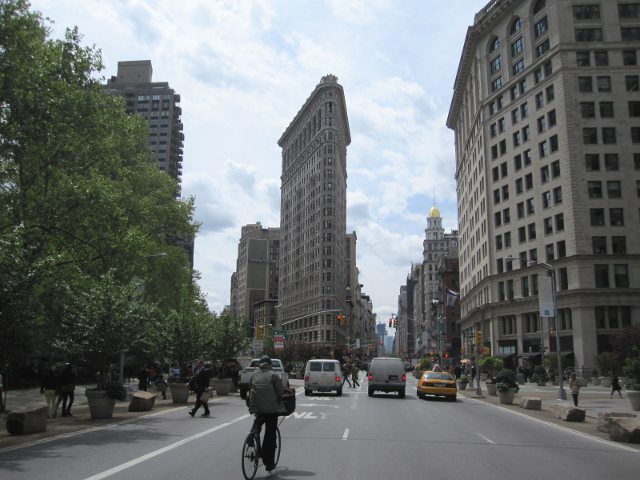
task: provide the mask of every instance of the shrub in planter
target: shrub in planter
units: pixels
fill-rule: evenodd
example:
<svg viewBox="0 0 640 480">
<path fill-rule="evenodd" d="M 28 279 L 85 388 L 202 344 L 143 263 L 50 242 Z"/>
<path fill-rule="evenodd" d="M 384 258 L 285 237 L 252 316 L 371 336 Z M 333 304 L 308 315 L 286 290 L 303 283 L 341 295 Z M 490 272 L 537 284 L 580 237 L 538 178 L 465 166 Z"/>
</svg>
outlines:
<svg viewBox="0 0 640 480">
<path fill-rule="evenodd" d="M 513 388 L 516 392 L 520 390 L 516 382 L 516 375 L 514 371 L 509 369 L 503 369 L 496 375 L 494 380 L 496 384 L 496 389 L 499 391 L 506 391 Z"/>
<path fill-rule="evenodd" d="M 543 384 L 549 380 L 549 378 L 545 369 L 542 365 L 535 365 L 533 373 L 533 377 L 536 382 L 540 384 Z"/>
</svg>

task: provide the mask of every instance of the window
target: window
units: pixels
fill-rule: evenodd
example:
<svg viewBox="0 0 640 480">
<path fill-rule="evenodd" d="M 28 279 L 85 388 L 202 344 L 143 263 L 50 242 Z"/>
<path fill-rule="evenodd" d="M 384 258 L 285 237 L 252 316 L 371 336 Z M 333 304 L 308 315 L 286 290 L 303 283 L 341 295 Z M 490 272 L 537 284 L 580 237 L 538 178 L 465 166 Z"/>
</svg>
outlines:
<svg viewBox="0 0 640 480">
<path fill-rule="evenodd" d="M 536 238 L 536 232 L 535 223 L 530 223 L 527 227 L 529 240 L 532 240 Z"/>
<path fill-rule="evenodd" d="M 556 243 L 557 255 L 558 258 L 562 258 L 566 257 L 566 244 L 564 240 L 562 240 Z"/>
<path fill-rule="evenodd" d="M 537 38 L 545 34 L 548 30 L 548 20 L 546 16 L 539 21 L 534 24 L 535 37 Z"/>
<path fill-rule="evenodd" d="M 502 57 L 498 56 L 497 57 L 490 61 L 490 70 L 491 74 L 493 74 L 501 70 L 501 58 Z"/>
<path fill-rule="evenodd" d="M 620 198 L 622 197 L 621 190 L 621 182 L 619 181 L 607 181 L 607 192 L 608 198 Z"/>
<path fill-rule="evenodd" d="M 628 102 L 628 112 L 630 117 L 640 117 L 640 101 L 632 101 Z"/>
<path fill-rule="evenodd" d="M 616 288 L 629 288 L 628 267 L 626 264 L 615 264 L 614 267 L 614 284 Z"/>
<path fill-rule="evenodd" d="M 583 128 L 583 143 L 586 145 L 592 144 L 596 144 L 598 143 L 597 136 L 597 128 L 593 127 L 589 127 L 587 128 Z"/>
<path fill-rule="evenodd" d="M 557 187 L 553 189 L 554 204 L 555 203 L 556 205 L 562 203 L 562 191 L 561 187 Z"/>
<path fill-rule="evenodd" d="M 600 10 L 599 5 L 580 5 L 573 7 L 574 18 L 577 20 L 585 20 L 600 19 Z"/>
<path fill-rule="evenodd" d="M 508 185 L 504 185 L 502 188 L 502 198 L 503 200 L 507 200 L 509 198 L 509 194 Z"/>
<path fill-rule="evenodd" d="M 524 164 L 525 168 L 526 167 L 530 165 L 532 161 L 530 150 L 526 150 L 522 153 Z"/>
<path fill-rule="evenodd" d="M 502 235 L 496 235 L 495 239 L 496 247 L 497 250 L 501 250 L 503 247 L 502 239 Z"/>
<path fill-rule="evenodd" d="M 609 270 L 608 265 L 596 264 L 594 267 L 595 284 L 596 288 L 609 288 Z"/>
<path fill-rule="evenodd" d="M 523 297 L 527 297 L 530 295 L 529 292 L 529 278 L 526 276 L 522 277 L 521 278 L 521 292 Z"/>
<path fill-rule="evenodd" d="M 580 28 L 575 30 L 575 42 L 601 42 L 603 39 L 602 32 L 601 28 Z"/>
<path fill-rule="evenodd" d="M 603 118 L 612 118 L 614 115 L 614 111 L 613 102 L 607 102 L 609 101 L 605 102 L 600 102 L 599 107 L 600 113 L 600 117 Z"/>
<path fill-rule="evenodd" d="M 548 38 L 541 43 L 537 45 L 536 45 L 535 49 L 536 53 L 536 58 L 540 57 L 550 50 L 550 42 Z"/>
<path fill-rule="evenodd" d="M 602 130 L 602 136 L 603 144 L 615 144 L 616 142 L 616 131 L 615 127 L 603 127 Z"/>
<path fill-rule="evenodd" d="M 555 228 L 557 232 L 559 231 L 563 231 L 564 229 L 564 213 L 560 213 L 555 215 Z"/>
<path fill-rule="evenodd" d="M 523 119 L 528 117 L 528 106 L 527 101 L 520 106 L 521 115 L 522 119 Z"/>
<path fill-rule="evenodd" d="M 516 33 L 521 30 L 522 26 L 522 22 L 520 18 L 518 17 L 516 17 L 511 26 L 510 34 L 512 35 Z"/>
<path fill-rule="evenodd" d="M 602 198 L 602 182 L 600 181 L 588 181 L 587 184 L 588 190 L 588 194 L 589 198 L 595 198 L 597 199 Z"/>
<path fill-rule="evenodd" d="M 594 53 L 595 65 L 598 66 L 609 66 L 608 53 L 605 49 L 604 51 L 595 51 Z"/>
<path fill-rule="evenodd" d="M 624 218 L 623 209 L 621 208 L 611 208 L 609 209 L 610 219 L 610 225 L 613 226 L 623 226 L 624 224 Z"/>
<path fill-rule="evenodd" d="M 534 262 L 538 260 L 537 253 L 537 249 L 535 248 L 530 250 L 529 251 L 529 256 L 530 260 Z"/>
<path fill-rule="evenodd" d="M 530 173 L 526 175 L 525 176 L 525 186 L 526 190 L 531 190 L 529 189 L 533 188 L 533 183 L 532 174 Z"/>
<path fill-rule="evenodd" d="M 639 91 L 639 79 L 640 77 L 637 75 L 633 75 L 629 76 L 625 76 L 625 81 L 626 91 Z"/>
<path fill-rule="evenodd" d="M 581 117 L 584 118 L 595 118 L 595 103 L 593 102 L 581 102 L 580 105 Z"/>
<path fill-rule="evenodd" d="M 523 72 L 525 68 L 525 66 L 524 59 L 522 59 L 518 61 L 512 66 L 512 72 L 513 76 L 515 76 Z"/>
<path fill-rule="evenodd" d="M 503 222 L 505 225 L 509 223 L 510 223 L 510 210 L 511 209 L 507 208 L 502 211 L 503 216 Z"/>
<path fill-rule="evenodd" d="M 493 180 L 494 182 L 499 180 L 499 170 L 497 166 L 492 169 L 493 176 Z"/>
<path fill-rule="evenodd" d="M 525 201 L 526 207 L 527 215 L 531 215 L 535 213 L 534 203 L 533 198 L 530 198 Z"/>
<path fill-rule="evenodd" d="M 511 45 L 511 50 L 513 58 L 514 57 L 516 57 L 523 53 L 524 49 L 524 43 L 522 37 L 520 37 L 514 41 Z"/>
<path fill-rule="evenodd" d="M 542 203 L 543 209 L 546 209 L 551 207 L 551 191 L 547 191 L 542 193 Z"/>
<path fill-rule="evenodd" d="M 640 127 L 630 127 L 631 135 L 631 140 L 633 144 L 637 144 L 640 143 Z"/>
<path fill-rule="evenodd" d="M 634 166 L 635 170 L 640 170 L 640 153 L 634 153 Z"/>
<path fill-rule="evenodd" d="M 492 92 L 494 92 L 498 90 L 502 87 L 502 78 L 500 77 L 498 77 L 491 82 L 491 86 Z"/>
<path fill-rule="evenodd" d="M 547 121 L 545 116 L 544 116 L 537 118 L 537 123 L 538 133 L 541 133 L 547 130 Z"/>
<path fill-rule="evenodd" d="M 520 133 L 521 132 L 517 131 L 513 133 L 513 146 L 516 147 L 520 145 L 521 143 Z"/>
<path fill-rule="evenodd" d="M 545 251 L 546 261 L 549 262 L 553 261 L 555 258 L 554 250 L 554 246 L 552 243 L 550 244 L 545 245 Z"/>
<path fill-rule="evenodd" d="M 560 162 L 561 161 L 557 160 L 551 163 L 551 172 L 552 178 L 556 178 L 560 176 Z"/>
<path fill-rule="evenodd" d="M 502 222 L 501 221 L 501 212 L 497 212 L 494 214 L 494 218 L 495 226 L 497 227 L 501 226 Z"/>
<path fill-rule="evenodd" d="M 605 329 L 606 327 L 606 322 L 605 307 L 598 306 L 596 307 L 595 308 L 595 314 L 596 328 L 601 329 Z"/>
<path fill-rule="evenodd" d="M 593 86 L 592 77 L 578 77 L 578 88 L 579 92 L 585 93 L 594 91 L 593 90 Z"/>
<path fill-rule="evenodd" d="M 548 217 L 543 219 L 543 230 L 545 235 L 549 235 L 553 233 L 553 226 L 552 217 Z"/>
<path fill-rule="evenodd" d="M 598 76 L 597 78 L 597 82 L 598 92 L 611 92 L 611 81 L 609 76 Z"/>
<path fill-rule="evenodd" d="M 515 182 L 516 194 L 520 194 L 523 193 L 523 182 L 522 178 L 518 178 Z"/>
<path fill-rule="evenodd" d="M 631 19 L 640 19 L 640 3 L 632 3 L 630 4 L 619 4 L 618 9 L 620 18 Z"/>
<path fill-rule="evenodd" d="M 592 247 L 594 255 L 600 255 L 607 254 L 607 246 L 606 237 L 602 236 L 593 236 L 592 239 Z"/>
<path fill-rule="evenodd" d="M 514 157 L 514 169 L 517 171 L 521 169 L 522 167 L 522 162 L 521 155 L 519 154 L 515 156 Z"/>
<path fill-rule="evenodd" d="M 527 142 L 529 141 L 531 137 L 530 132 L 530 128 L 527 124 L 526 126 L 522 128 L 522 132 L 523 142 Z"/>
<path fill-rule="evenodd" d="M 636 41 L 640 40 L 640 27 L 624 27 L 622 28 L 621 29 L 621 37 L 623 41 Z"/>
<path fill-rule="evenodd" d="M 494 193 L 494 204 L 500 203 L 500 191 L 499 189 L 495 189 L 493 193 Z"/>
<path fill-rule="evenodd" d="M 517 204 L 517 218 L 519 219 L 523 218 L 525 214 L 524 211 L 524 202 L 521 202 Z"/>
<path fill-rule="evenodd" d="M 547 103 L 552 102 L 554 99 L 555 98 L 554 87 L 553 85 L 549 85 L 545 90 L 546 93 Z M 555 110 L 554 113 L 555 115 Z"/>
<path fill-rule="evenodd" d="M 549 154 L 549 145 L 547 141 L 547 140 L 544 141 L 539 143 L 539 156 L 542 158 L 547 157 Z"/>
<path fill-rule="evenodd" d="M 576 62 L 577 66 L 582 67 L 590 66 L 591 65 L 590 58 L 590 51 L 586 50 L 588 51 L 577 51 L 576 54 Z"/>
<path fill-rule="evenodd" d="M 586 170 L 589 171 L 599 171 L 600 169 L 599 156 L 598 154 L 586 154 L 585 156 L 585 160 Z"/>
<path fill-rule="evenodd" d="M 609 153 L 604 155 L 604 159 L 605 169 L 607 171 L 618 171 L 619 167 L 618 154 L 613 153 Z"/>
<path fill-rule="evenodd" d="M 623 50 L 622 55 L 623 53 L 623 64 L 626 66 L 633 66 L 637 65 L 637 60 L 636 51 L 634 50 Z"/>
<path fill-rule="evenodd" d="M 591 226 L 604 226 L 605 222 L 604 221 L 604 209 L 602 208 L 591 208 L 590 211 L 590 222 Z"/>
<path fill-rule="evenodd" d="M 518 237 L 519 243 L 523 243 L 526 242 L 526 229 L 524 226 L 518 228 Z"/>
<path fill-rule="evenodd" d="M 500 117 L 502 118 L 499 118 L 497 123 L 498 127 L 498 131 L 501 133 L 503 133 L 505 129 L 505 124 L 504 117 Z M 503 153 L 505 152 L 500 152 Z"/>
<path fill-rule="evenodd" d="M 626 237 L 622 236 L 613 236 L 611 240 L 612 240 L 612 253 L 614 254 L 618 254 L 623 255 L 627 253 L 626 246 Z"/>
<path fill-rule="evenodd" d="M 491 41 L 489 45 L 489 51 L 492 52 L 499 50 L 500 44 L 498 37 L 494 37 Z"/>
<path fill-rule="evenodd" d="M 504 244 L 505 248 L 507 248 L 511 247 L 511 232 L 505 232 L 504 235 Z"/>
<path fill-rule="evenodd" d="M 520 119 L 519 112 L 519 111 L 517 108 L 511 111 L 512 123 L 514 125 L 518 123 Z"/>
</svg>

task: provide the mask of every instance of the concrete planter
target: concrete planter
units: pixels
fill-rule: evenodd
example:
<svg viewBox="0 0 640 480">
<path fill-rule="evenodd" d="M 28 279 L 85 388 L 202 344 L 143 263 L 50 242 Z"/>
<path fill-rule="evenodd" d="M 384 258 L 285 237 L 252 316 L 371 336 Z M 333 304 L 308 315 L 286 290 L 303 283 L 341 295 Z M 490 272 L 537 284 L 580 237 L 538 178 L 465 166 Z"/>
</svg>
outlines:
<svg viewBox="0 0 640 480">
<path fill-rule="evenodd" d="M 115 399 L 109 397 L 106 390 L 99 390 L 87 389 L 85 393 L 89 407 L 91 419 L 95 419 L 112 418 L 115 405 Z"/>
<path fill-rule="evenodd" d="M 466 390 L 468 383 L 469 382 L 464 382 L 458 381 L 457 384 L 459 390 Z"/>
<path fill-rule="evenodd" d="M 592 377 L 590 380 L 593 386 L 599 386 L 601 382 L 599 377 Z"/>
<path fill-rule="evenodd" d="M 632 411 L 640 411 L 640 390 L 627 390 L 627 395 L 630 401 Z"/>
<path fill-rule="evenodd" d="M 213 382 L 213 387 L 216 391 L 216 395 L 221 396 L 225 396 L 229 394 L 231 389 L 231 385 L 232 383 L 231 379 L 215 379 Z"/>
<path fill-rule="evenodd" d="M 503 391 L 498 391 L 498 393 L 499 399 L 501 404 L 513 404 L 514 397 L 516 392 L 516 390 L 512 388 L 510 388 L 506 391 L 502 392 Z"/>
<path fill-rule="evenodd" d="M 486 383 L 486 386 L 488 395 L 492 395 L 495 396 L 497 395 L 497 391 L 496 384 L 492 383 Z"/>
<path fill-rule="evenodd" d="M 610 388 L 612 379 L 611 377 L 599 377 L 600 381 L 600 385 L 605 388 Z"/>
<path fill-rule="evenodd" d="M 189 390 L 188 384 L 184 383 L 169 383 L 169 388 L 171 395 L 173 403 L 183 404 L 188 402 Z"/>
</svg>

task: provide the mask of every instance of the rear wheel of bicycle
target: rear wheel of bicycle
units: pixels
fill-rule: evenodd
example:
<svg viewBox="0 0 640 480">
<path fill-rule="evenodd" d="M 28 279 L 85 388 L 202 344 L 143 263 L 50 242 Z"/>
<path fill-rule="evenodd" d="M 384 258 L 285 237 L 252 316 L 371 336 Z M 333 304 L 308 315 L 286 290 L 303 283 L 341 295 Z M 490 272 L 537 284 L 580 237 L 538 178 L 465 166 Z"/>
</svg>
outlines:
<svg viewBox="0 0 640 480">
<path fill-rule="evenodd" d="M 276 428 L 276 449 L 274 453 L 274 466 L 277 466 L 280 457 L 281 451 L 281 435 L 279 429 L 280 428 Z"/>
<path fill-rule="evenodd" d="M 246 437 L 242 450 L 242 466 L 243 474 L 246 480 L 252 480 L 255 476 L 258 466 L 259 460 L 259 456 L 257 452 L 257 447 L 253 438 L 252 433 Z"/>
</svg>

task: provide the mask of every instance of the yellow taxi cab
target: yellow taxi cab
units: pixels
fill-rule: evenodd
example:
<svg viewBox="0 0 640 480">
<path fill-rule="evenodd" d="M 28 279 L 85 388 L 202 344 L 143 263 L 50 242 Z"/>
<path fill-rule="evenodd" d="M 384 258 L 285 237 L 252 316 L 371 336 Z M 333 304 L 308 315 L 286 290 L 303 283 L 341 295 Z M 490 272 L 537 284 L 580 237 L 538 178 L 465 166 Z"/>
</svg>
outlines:
<svg viewBox="0 0 640 480">
<path fill-rule="evenodd" d="M 443 396 L 452 401 L 456 401 L 457 393 L 457 388 L 455 378 L 449 373 L 441 371 L 426 371 L 420 379 L 417 388 L 417 396 L 422 399 L 427 395 L 438 396 Z"/>
</svg>

